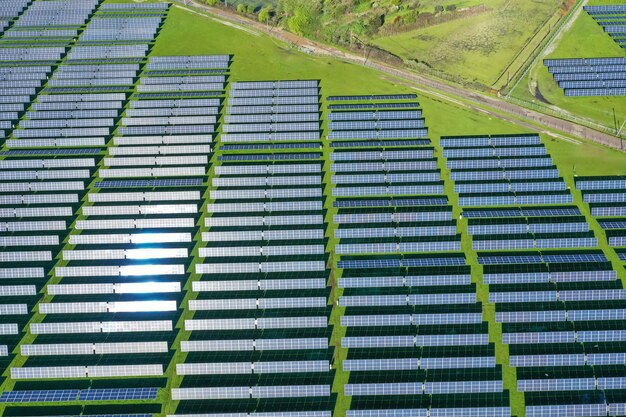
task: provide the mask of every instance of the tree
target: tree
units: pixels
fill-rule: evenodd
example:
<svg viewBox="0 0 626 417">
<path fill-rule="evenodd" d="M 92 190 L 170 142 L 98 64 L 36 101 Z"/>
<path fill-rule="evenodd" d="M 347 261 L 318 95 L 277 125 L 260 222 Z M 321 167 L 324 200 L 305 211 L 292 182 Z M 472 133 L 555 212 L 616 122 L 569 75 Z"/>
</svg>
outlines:
<svg viewBox="0 0 626 417">
<path fill-rule="evenodd" d="M 442 5 L 436 5 L 435 8 L 435 13 L 438 13 L 443 12 L 444 8 Z"/>
<path fill-rule="evenodd" d="M 248 5 L 247 8 L 247 13 L 249 14 L 253 14 L 255 11 L 255 6 L 253 5 Z"/>
<path fill-rule="evenodd" d="M 278 5 L 280 10 L 282 10 L 289 30 L 299 35 L 309 35 L 319 30 L 320 26 L 319 23 L 322 7 L 322 2 L 318 0 L 281 0 Z"/>
<path fill-rule="evenodd" d="M 218 0 L 206 0 L 206 4 L 210 6 L 214 6 L 216 5 Z"/>
<path fill-rule="evenodd" d="M 267 6 L 261 9 L 258 14 L 258 18 L 259 22 L 263 23 L 267 23 L 269 21 L 272 12 L 271 7 Z"/>
<path fill-rule="evenodd" d="M 247 10 L 246 6 L 245 5 L 240 3 L 241 4 L 238 4 L 236 9 L 238 13 L 245 14 Z"/>
</svg>

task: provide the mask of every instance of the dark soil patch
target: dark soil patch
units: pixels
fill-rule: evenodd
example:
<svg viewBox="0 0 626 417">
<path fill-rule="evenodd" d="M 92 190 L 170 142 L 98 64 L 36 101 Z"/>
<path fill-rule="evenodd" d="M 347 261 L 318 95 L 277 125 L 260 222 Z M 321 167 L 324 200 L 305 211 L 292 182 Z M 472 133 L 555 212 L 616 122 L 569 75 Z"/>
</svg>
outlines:
<svg viewBox="0 0 626 417">
<path fill-rule="evenodd" d="M 538 83 L 537 86 L 535 90 L 534 95 L 538 100 L 546 104 L 550 105 L 553 104 L 549 102 L 542 94 L 539 88 L 539 87 Z"/>
</svg>

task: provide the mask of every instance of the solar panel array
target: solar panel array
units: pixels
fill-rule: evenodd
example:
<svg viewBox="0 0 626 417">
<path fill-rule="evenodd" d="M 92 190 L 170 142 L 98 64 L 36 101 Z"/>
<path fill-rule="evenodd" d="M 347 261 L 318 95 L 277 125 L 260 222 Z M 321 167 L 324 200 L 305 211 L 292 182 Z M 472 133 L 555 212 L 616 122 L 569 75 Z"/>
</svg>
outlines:
<svg viewBox="0 0 626 417">
<path fill-rule="evenodd" d="M 455 182 L 455 192 L 459 193 L 459 206 L 464 207 L 511 206 L 568 204 L 572 202 L 572 197 L 553 165 L 552 160 L 539 140 L 539 135 L 526 135 L 502 136 L 495 135 L 491 136 L 467 137 L 443 137 L 440 144 L 444 149 L 443 154 L 447 159 L 447 165 L 451 172 L 451 177 Z"/>
<path fill-rule="evenodd" d="M 83 1 L 79 0 L 57 0 L 55 1 L 37 1 L 31 2 L 15 1 L 3 2 L 3 9 L 7 6 L 7 11 L 15 20 L 11 26 L 5 32 L 0 40 L 0 46 L 13 47 L 24 47 L 31 53 L 25 53 L 24 60 L 35 60 L 54 61 L 65 55 L 66 49 L 77 35 L 79 31 L 88 20 L 98 5 L 98 0 Z M 22 14 L 17 11 L 27 5 Z M 43 43 L 47 47 L 41 47 Z"/>
<path fill-rule="evenodd" d="M 507 393 L 503 391 L 501 367 L 496 365 L 493 347 L 489 339 L 474 285 L 460 247 L 460 236 L 443 188 L 443 183 L 433 147 L 425 136 L 427 131 L 414 95 L 371 97 L 365 96 L 333 97 L 333 101 L 342 101 L 341 107 L 330 105 L 328 138 L 333 151 L 330 156 L 336 224 L 335 237 L 340 241 L 336 244 L 337 266 L 343 271 L 338 286 L 344 290 L 338 302 L 346 311 L 340 322 L 346 332 L 340 344 L 349 352 L 342 365 L 350 374 L 348 383 L 343 387 L 345 395 L 352 398 L 348 416 L 385 415 L 455 415 L 454 409 L 472 410 L 473 415 L 510 415 Z M 375 126 L 377 140 L 363 143 L 361 134 L 352 134 L 365 126 Z M 395 134 L 397 127 L 404 127 L 407 134 Z M 405 137 L 404 141 L 387 140 L 386 137 Z M 367 100 L 368 111 L 361 105 Z"/>
<path fill-rule="evenodd" d="M 618 256 L 621 261 L 626 262 L 626 177 L 618 176 L 600 176 L 596 177 L 576 177 L 576 186 L 582 193 L 584 202 L 588 204 L 591 210 L 591 213 L 596 219 L 604 231 L 608 242 L 611 247 L 615 248 Z"/>
<path fill-rule="evenodd" d="M 133 378 L 162 377 L 171 359 L 170 347 L 176 335 L 173 330 L 181 311 L 182 288 L 187 280 L 196 225 L 200 217 L 201 197 L 206 189 L 206 177 L 212 152 L 213 135 L 216 119 L 201 121 L 209 134 L 175 134 L 165 130 L 178 124 L 171 118 L 155 118 L 157 123 L 150 125 L 164 129 L 161 135 L 152 135 L 141 132 L 117 130 L 97 172 L 97 177 L 86 197 L 88 204 L 84 205 L 68 239 L 70 247 L 61 253 L 62 265 L 55 268 L 56 282 L 48 285 L 46 290 L 52 301 L 38 304 L 39 312 L 46 315 L 44 321 L 31 327 L 31 333 L 40 334 L 33 345 L 22 345 L 22 354 L 29 358 L 23 367 L 12 369 L 12 379 L 37 379 L 123 377 L 126 384 L 133 384 Z M 112 400 L 127 399 L 113 390 L 105 390 L 81 399 L 86 400 Z M 133 98 L 128 107 L 141 107 L 145 101 L 169 110 L 174 104 Z M 52 358 L 59 359 L 59 365 L 52 368 L 39 366 Z M 219 104 L 218 100 L 205 107 L 210 114 L 216 114 Z M 69 334 L 80 338 L 81 344 L 67 343 Z M 123 124 L 133 117 L 121 119 Z"/>
<path fill-rule="evenodd" d="M 53 0 L 32 2 L 0 40 L 0 77 L 8 97 L 3 100 L 0 125 L 7 128 L 0 158 L 0 277 L 0 368 L 13 380 L 12 391 L 2 391 L 0 403 L 53 403 L 65 401 L 127 401 L 109 416 L 134 415 L 140 409 L 149 415 L 157 409 L 148 403 L 137 405 L 137 401 L 155 402 L 159 386 L 165 386 L 164 372 L 171 359 L 170 347 L 176 335 L 174 329 L 184 281 L 188 243 L 167 247 L 168 242 L 190 242 L 193 225 L 184 234 L 185 221 L 175 216 L 177 205 L 161 205 L 153 187 L 141 194 L 141 203 L 115 204 L 115 192 L 99 192 L 98 185 L 106 170 L 109 155 L 102 157 L 144 63 L 134 59 L 150 51 L 148 46 L 133 38 L 104 39 L 97 45 L 83 43 L 78 33 L 88 34 L 99 27 L 93 15 L 100 1 Z M 155 156 L 149 165 L 160 178 L 174 175 L 177 163 Z M 170 238 L 158 220 L 164 215 L 170 217 L 174 238 Z M 158 16 L 149 35 L 139 40 L 152 43 L 163 16 Z M 144 27 L 140 18 L 130 17 L 128 34 Z M 34 337 L 27 343 L 19 339 L 28 330 Z M 65 389 L 48 389 L 59 382 Z M 113 204 L 92 203 L 109 199 Z M 191 205 L 185 205 L 184 212 L 191 212 Z M 22 360 L 11 362 L 17 353 Z M 129 217 L 138 221 L 129 226 Z M 49 46 L 41 47 L 42 37 Z"/>
<path fill-rule="evenodd" d="M 224 99 L 232 55 L 154 57 L 150 50 L 171 7 L 165 3 L 102 3 L 97 0 L 6 0 L 0 10 L 0 366 L 0 403 L 8 405 L 5 415 L 82 415 L 105 417 L 149 417 L 162 412 L 162 402 L 173 400 L 176 416 L 283 417 L 331 417 L 336 401 L 332 388 L 336 368 L 349 373 L 348 382 L 335 387 L 351 400 L 347 416 L 510 416 L 509 397 L 472 276 L 461 249 L 461 239 L 421 109 L 414 94 L 329 96 L 328 133 L 321 132 L 320 80 L 235 81 Z M 621 397 L 625 386 L 625 291 L 537 135 L 442 138 L 442 145 L 496 313 L 530 415 L 626 415 Z M 577 182 L 620 258 L 626 262 L 626 179 L 580 177 Z M 568 89 L 623 88 L 625 62 L 609 59 L 549 62 L 556 78 Z M 341 311 L 337 341 L 348 351 L 344 359 L 331 346 L 331 312 L 334 303 Z M 179 376 L 170 388 L 165 374 L 169 367 Z M 335 223 L 329 246 L 326 222 Z M 176 349 L 185 358 L 172 364 Z M 603 74 L 600 82 L 586 67 Z"/>
<path fill-rule="evenodd" d="M 585 6 L 584 9 L 603 29 L 618 45 L 626 50 L 626 4 L 615 4 L 613 5 L 603 5 Z"/>
<path fill-rule="evenodd" d="M 98 3 L 97 1 L 11 1 L 2 3 L 0 15 L 9 22 L 3 27 L 8 28 L 0 41 L 0 136 L 2 140 L 0 171 L 0 271 L 0 370 L 4 372 L 15 356 L 16 348 L 30 319 L 72 223 L 76 217 L 80 201 L 93 177 L 98 160 L 94 156 L 65 154 L 54 157 L 48 147 L 69 139 L 58 134 L 44 121 L 37 131 L 46 131 L 45 139 L 29 140 L 17 139 L 23 129 L 17 129 L 19 121 L 53 72 L 53 65 L 59 63 L 66 53 L 68 37 L 85 22 Z"/>
<path fill-rule="evenodd" d="M 252 415 L 270 413 L 277 416 L 306 415 L 329 416 L 332 409 L 330 393 L 331 383 L 328 319 L 329 315 L 326 260 L 321 153 L 282 153 L 282 147 L 267 146 L 260 152 L 245 148 L 233 150 L 226 145 L 234 141 L 231 134 L 222 133 L 209 190 L 207 212 L 213 215 L 203 218 L 201 238 L 203 242 L 194 271 L 201 277 L 192 283 L 192 296 L 187 306 L 194 316 L 183 323 L 191 337 L 180 345 L 183 352 L 188 352 L 185 362 L 177 364 L 176 373 L 183 377 L 180 387 L 172 390 L 172 398 L 179 401 L 177 416 L 192 413 L 218 413 L 222 415 Z M 314 124 L 315 139 L 319 142 L 319 104 L 309 106 L 309 112 L 297 113 L 299 98 L 308 103 L 319 98 L 318 80 L 302 81 L 237 82 L 232 84 L 226 108 L 226 123 L 221 130 L 249 136 L 249 142 L 275 142 L 269 138 L 276 129 L 287 133 L 280 140 L 283 144 L 297 141 L 298 126 L 290 126 L 300 118 Z M 294 107 L 277 109 L 271 103 L 253 110 L 246 104 L 239 105 L 239 97 L 283 97 L 287 92 L 296 99 Z M 261 115 L 270 115 L 265 123 L 255 124 Z M 242 119 L 233 116 L 243 111 L 250 116 Z M 161 60 L 160 64 L 172 65 L 171 60 Z M 146 85 L 159 85 L 151 81 Z M 211 65 L 207 59 L 203 65 Z"/>
<path fill-rule="evenodd" d="M 1 352 L 0 370 L 4 371 L 9 362 L 27 324 L 55 262 L 69 228 L 76 216 L 77 209 L 94 172 L 97 161 L 91 157 L 80 157 L 66 156 L 53 159 L 5 156 L 0 162 L 0 245 L 3 249 L 0 258 L 0 329 L 0 340 Z"/>
<path fill-rule="evenodd" d="M 626 96 L 626 58 L 616 57 L 614 58 L 591 58 L 569 59 L 544 59 L 544 64 L 552 75 L 559 86 L 564 89 L 565 96 L 579 97 L 584 96 Z"/>
<path fill-rule="evenodd" d="M 597 249 L 597 240 L 578 207 L 572 205 L 569 191 L 559 191 L 564 200 L 550 200 L 555 191 L 543 191 L 541 199 L 520 199 L 516 193 L 489 199 L 460 194 L 461 205 L 465 206 L 462 215 L 468 219 L 468 231 L 483 268 L 483 282 L 489 285 L 489 301 L 495 304 L 495 318 L 502 326 L 502 341 L 509 347 L 510 365 L 516 368 L 517 390 L 524 393 L 527 415 L 586 415 L 585 403 L 597 404 L 606 412 L 605 402 L 609 402 L 608 381 L 616 387 L 626 374 L 611 364 L 626 352 L 621 336 L 624 330 L 623 302 L 626 292 L 604 253 Z M 475 136 L 442 138 L 441 142 L 457 192 L 474 188 L 491 192 L 493 185 L 509 181 L 511 187 L 520 180 L 509 180 L 509 165 L 516 168 L 515 179 L 522 173 L 538 185 L 562 184 L 560 189 L 567 190 L 546 152 L 533 152 L 536 156 L 520 156 L 515 164 L 505 163 L 506 159 L 498 159 L 499 146 L 513 146 L 524 154 L 528 148 L 543 148 L 537 135 L 518 136 Z M 479 159 L 488 148 L 498 165 Z M 592 180 L 580 182 L 592 187 L 597 184 Z M 546 163 L 537 163 L 538 158 L 545 159 Z M 623 394 L 615 392 L 615 400 Z"/>
</svg>

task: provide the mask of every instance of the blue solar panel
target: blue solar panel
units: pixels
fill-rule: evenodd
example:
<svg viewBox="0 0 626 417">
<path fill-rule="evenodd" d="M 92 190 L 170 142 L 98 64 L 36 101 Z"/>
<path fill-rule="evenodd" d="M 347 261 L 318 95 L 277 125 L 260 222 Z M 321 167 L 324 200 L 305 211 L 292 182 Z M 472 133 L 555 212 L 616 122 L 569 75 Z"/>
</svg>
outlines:
<svg viewBox="0 0 626 417">
<path fill-rule="evenodd" d="M 566 73 L 554 74 L 554 78 L 556 82 L 563 81 L 604 80 L 626 79 L 626 73 L 614 72 L 604 72 L 600 73 L 593 72 L 589 73 Z"/>
<path fill-rule="evenodd" d="M 0 151 L 0 155 L 11 156 L 23 156 L 46 155 L 96 155 L 102 152 L 100 149 L 29 149 L 22 150 L 17 148 L 16 150 Z"/>
<path fill-rule="evenodd" d="M 332 104 L 328 105 L 328 110 L 354 110 L 361 109 L 359 110 L 368 109 L 398 109 L 415 108 L 419 108 L 419 102 L 410 102 L 408 103 L 402 102 L 398 103 L 366 103 L 344 104 Z"/>
<path fill-rule="evenodd" d="M 79 401 L 110 401 L 114 400 L 118 401 L 123 400 L 147 400 L 156 399 L 158 391 L 158 388 L 121 388 L 117 389 L 98 389 L 80 390 Z"/>
<path fill-rule="evenodd" d="M 330 121 L 369 120 L 395 120 L 418 119 L 422 118 L 422 112 L 419 110 L 412 110 L 408 111 L 362 111 L 340 112 L 331 112 L 328 117 Z"/>
<path fill-rule="evenodd" d="M 235 155 L 220 155 L 218 158 L 219 161 L 243 161 L 266 160 L 291 160 L 314 159 L 319 159 L 322 155 L 318 153 L 293 153 L 291 154 L 263 154 Z"/>
<path fill-rule="evenodd" d="M 379 259 L 357 260 L 351 260 L 339 261 L 337 264 L 338 268 L 351 269 L 387 268 L 412 267 L 450 266 L 465 265 L 465 257 L 448 257 L 446 258 L 416 258 L 394 259 Z"/>
<path fill-rule="evenodd" d="M 412 119 L 408 120 L 388 120 L 356 121 L 330 121 L 328 128 L 333 131 L 354 130 L 367 130 L 371 129 L 374 130 L 397 129 L 412 129 L 425 127 L 425 123 L 424 119 Z"/>
<path fill-rule="evenodd" d="M 440 198 L 431 198 L 409 199 L 392 199 L 370 200 L 358 199 L 360 200 L 339 200 L 334 202 L 333 206 L 337 208 L 364 207 L 388 207 L 413 206 L 448 205 L 447 197 L 442 197 Z"/>
<path fill-rule="evenodd" d="M 602 228 L 606 230 L 617 229 L 626 229 L 626 220 L 619 220 L 615 221 L 601 221 L 599 222 Z"/>
<path fill-rule="evenodd" d="M 626 179 L 619 177 L 618 178 L 606 179 L 578 179 L 576 182 L 576 187 L 580 190 L 607 190 L 611 189 L 622 190 L 626 190 Z"/>
<path fill-rule="evenodd" d="M 332 140 L 339 139 L 383 139 L 406 138 L 426 138 L 428 134 L 428 129 L 422 129 L 392 130 L 363 130 L 341 131 L 333 131 L 328 135 L 328 139 Z"/>
<path fill-rule="evenodd" d="M 79 390 L 35 390 L 33 391 L 4 391 L 0 396 L 0 402 L 6 403 L 11 402 L 21 403 L 34 402 L 50 402 L 71 401 L 75 401 L 79 394 Z"/>
<path fill-rule="evenodd" d="M 423 146 L 430 145 L 431 141 L 427 139 L 414 139 L 412 140 L 379 140 L 357 141 L 333 142 L 329 143 L 331 148 L 344 148 L 367 147 L 374 147 L 381 148 L 397 146 L 399 147 L 418 146 Z"/>
<path fill-rule="evenodd" d="M 575 263 L 598 262 L 608 262 L 604 254 L 598 253 L 592 253 L 590 254 L 576 254 L 554 255 L 529 255 L 509 256 L 505 255 L 495 256 L 489 256 L 479 255 L 478 258 L 479 263 L 485 265 L 510 264 L 525 264 L 548 263 Z"/>
<path fill-rule="evenodd" d="M 608 193 L 592 193 L 584 192 L 583 197 L 584 201 L 588 203 L 622 203 L 626 202 L 626 193 L 622 192 Z"/>
<path fill-rule="evenodd" d="M 626 5 L 622 4 L 616 4 L 612 5 L 603 5 L 585 6 L 584 9 L 587 13 L 592 14 L 602 14 L 617 13 L 622 14 L 626 13 Z"/>
<path fill-rule="evenodd" d="M 380 95 L 362 95 L 340 96 L 328 96 L 327 99 L 329 101 L 350 101 L 383 100 L 408 100 L 415 99 L 418 97 L 414 94 L 384 94 Z"/>
<path fill-rule="evenodd" d="M 223 151 L 246 150 L 266 150 L 289 149 L 301 149 L 320 148 L 320 143 L 263 143 L 259 144 L 224 144 L 219 148 Z"/>
<path fill-rule="evenodd" d="M 580 210 L 576 207 L 566 207 L 562 208 L 524 208 L 518 209 L 518 208 L 495 210 L 467 210 L 463 211 L 463 217 L 468 218 L 495 218 L 518 217 L 551 217 L 574 216 L 581 215 Z"/>
<path fill-rule="evenodd" d="M 620 79 L 617 80 L 614 79 L 610 80 L 591 80 L 569 81 L 563 81 L 559 82 L 559 86 L 564 89 L 591 89 L 614 88 L 622 88 L 626 87 L 626 80 Z"/>
<path fill-rule="evenodd" d="M 626 96 L 626 88 L 582 88 L 580 89 L 565 89 L 565 96 L 570 97 L 582 97 L 605 96 Z M 623 70 L 626 71 L 626 66 Z"/>
<path fill-rule="evenodd" d="M 152 180 L 124 180 L 100 181 L 95 183 L 95 188 L 123 188 L 146 187 L 185 187 L 200 186 L 203 184 L 203 180 L 199 178 L 188 178 L 184 179 L 174 179 Z"/>
</svg>

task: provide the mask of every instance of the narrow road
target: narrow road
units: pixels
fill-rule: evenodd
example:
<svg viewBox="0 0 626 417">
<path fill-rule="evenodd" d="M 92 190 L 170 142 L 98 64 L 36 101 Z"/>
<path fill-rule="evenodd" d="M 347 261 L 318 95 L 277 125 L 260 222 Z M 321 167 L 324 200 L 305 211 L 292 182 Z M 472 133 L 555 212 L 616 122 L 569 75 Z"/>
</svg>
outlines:
<svg viewBox="0 0 626 417">
<path fill-rule="evenodd" d="M 617 149 L 624 149 L 625 144 L 617 137 L 565 120 L 522 107 L 505 101 L 499 98 L 464 89 L 458 86 L 453 86 L 432 78 L 407 70 L 393 67 L 383 63 L 370 60 L 349 52 L 345 52 L 331 46 L 307 39 L 275 27 L 268 26 L 224 9 L 206 6 L 187 0 L 174 0 L 183 5 L 201 9 L 218 19 L 233 23 L 265 33 L 283 42 L 297 45 L 300 49 L 314 54 L 331 56 L 343 60 L 375 69 L 405 81 L 410 85 L 419 90 L 424 87 L 442 92 L 448 95 L 451 99 L 460 98 L 475 104 L 489 107 L 498 112 L 488 112 L 494 117 L 528 128 L 532 126 L 528 122 L 533 123 L 571 135 Z M 505 113 L 510 117 L 504 117 L 499 113 Z M 543 131 L 539 128 L 534 129 L 538 131 Z"/>
</svg>

